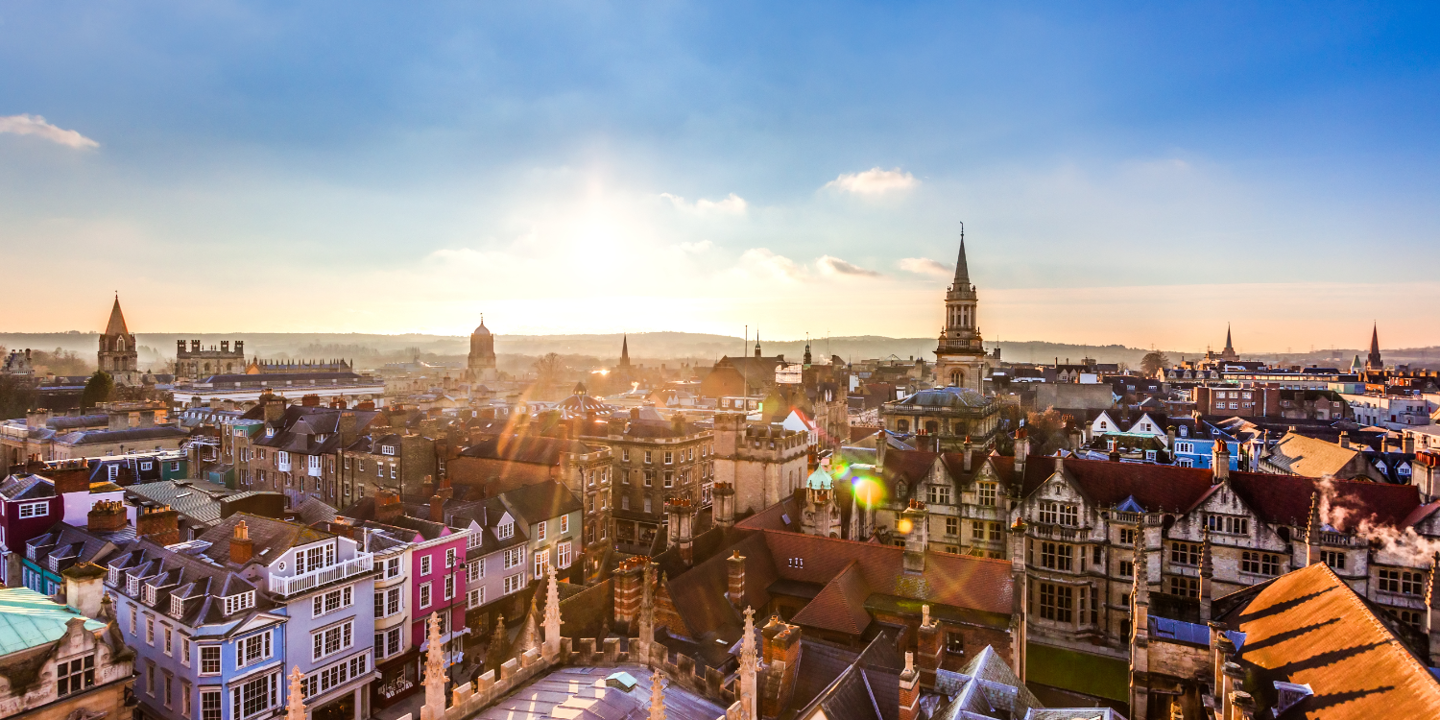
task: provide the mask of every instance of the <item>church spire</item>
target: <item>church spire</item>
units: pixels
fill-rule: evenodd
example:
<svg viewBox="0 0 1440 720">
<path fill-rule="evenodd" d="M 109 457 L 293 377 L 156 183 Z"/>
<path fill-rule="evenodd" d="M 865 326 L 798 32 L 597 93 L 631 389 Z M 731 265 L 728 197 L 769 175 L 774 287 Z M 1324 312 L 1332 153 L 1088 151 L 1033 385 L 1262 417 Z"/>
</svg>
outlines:
<svg viewBox="0 0 1440 720">
<path fill-rule="evenodd" d="M 622 349 L 619 362 L 619 367 L 626 368 L 630 367 L 630 359 L 628 351 L 628 334 L 622 335 Z"/>
<path fill-rule="evenodd" d="M 129 332 L 118 300 L 118 294 L 117 292 L 105 333 L 107 336 L 128 336 Z"/>
<path fill-rule="evenodd" d="M 957 261 L 954 282 L 956 290 L 961 290 L 965 288 L 970 284 L 964 240 L 964 230 L 963 223 L 961 223 L 961 241 Z"/>
<path fill-rule="evenodd" d="M 1233 354 L 1233 346 L 1230 326 L 1227 322 L 1227 337 L 1224 352 L 1227 354 Z"/>
<path fill-rule="evenodd" d="M 1366 364 L 1367 370 L 1378 370 L 1383 369 L 1384 365 L 1379 346 L 1378 339 L 1378 322 L 1372 328 L 1372 338 Z"/>
</svg>

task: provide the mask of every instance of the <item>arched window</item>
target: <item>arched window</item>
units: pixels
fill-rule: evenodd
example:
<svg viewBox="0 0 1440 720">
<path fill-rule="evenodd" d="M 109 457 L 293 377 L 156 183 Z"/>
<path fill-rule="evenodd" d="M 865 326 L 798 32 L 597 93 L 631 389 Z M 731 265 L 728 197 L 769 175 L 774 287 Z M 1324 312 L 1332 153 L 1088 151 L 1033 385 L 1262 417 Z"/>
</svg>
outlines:
<svg viewBox="0 0 1440 720">
<path fill-rule="evenodd" d="M 897 432 L 904 433 L 909 432 L 909 421 L 906 419 L 901 419 L 897 421 L 897 427 L 896 425 Z"/>
<path fill-rule="evenodd" d="M 960 387 L 963 384 L 964 374 L 962 370 L 954 370 L 950 376 L 950 386 Z"/>
</svg>

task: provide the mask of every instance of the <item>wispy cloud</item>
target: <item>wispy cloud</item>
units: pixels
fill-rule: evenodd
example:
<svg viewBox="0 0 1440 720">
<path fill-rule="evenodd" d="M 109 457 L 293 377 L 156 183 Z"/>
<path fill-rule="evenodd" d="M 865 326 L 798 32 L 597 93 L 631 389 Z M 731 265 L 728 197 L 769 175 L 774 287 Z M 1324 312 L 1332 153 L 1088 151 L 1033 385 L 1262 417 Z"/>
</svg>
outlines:
<svg viewBox="0 0 1440 720">
<path fill-rule="evenodd" d="M 691 204 L 682 197 L 668 193 L 663 193 L 659 196 L 669 201 L 678 209 L 703 215 L 744 215 L 748 208 L 748 203 L 734 192 L 719 200 L 700 199 Z"/>
<path fill-rule="evenodd" d="M 21 114 L 0 117 L 0 133 L 8 133 L 22 135 L 33 135 L 46 140 L 77 149 L 98 148 L 99 142 L 86 137 L 74 130 L 67 130 L 54 126 L 38 115 Z"/>
<path fill-rule="evenodd" d="M 877 166 L 869 170 L 841 175 L 826 184 L 823 188 L 864 195 L 878 195 L 893 192 L 907 191 L 921 184 L 911 173 L 895 168 L 891 170 L 884 170 Z"/>
<path fill-rule="evenodd" d="M 928 258 L 903 258 L 898 263 L 898 267 L 907 272 L 944 277 L 949 276 L 951 269 L 939 262 Z"/>
<path fill-rule="evenodd" d="M 789 258 L 775 253 L 767 248 L 753 248 L 744 252 L 739 259 L 739 268 L 753 275 L 760 275 L 788 281 L 797 281 L 806 278 L 806 272 L 803 267 Z"/>
<path fill-rule="evenodd" d="M 883 273 L 855 265 L 841 259 L 826 255 L 818 259 L 816 264 L 823 274 L 869 277 L 883 277 Z"/>
</svg>

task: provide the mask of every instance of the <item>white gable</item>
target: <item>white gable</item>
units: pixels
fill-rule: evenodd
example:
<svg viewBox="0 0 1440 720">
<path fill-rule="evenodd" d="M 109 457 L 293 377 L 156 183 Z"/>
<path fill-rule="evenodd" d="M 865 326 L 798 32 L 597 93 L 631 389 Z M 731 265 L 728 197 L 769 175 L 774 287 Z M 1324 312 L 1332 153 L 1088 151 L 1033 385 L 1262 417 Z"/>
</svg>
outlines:
<svg viewBox="0 0 1440 720">
<path fill-rule="evenodd" d="M 1108 412 L 1102 412 L 1092 423 L 1092 435 L 1106 434 L 1108 433 L 1119 432 L 1123 429 L 1108 415 Z"/>
<path fill-rule="evenodd" d="M 1159 423 L 1152 418 L 1147 414 L 1142 415 L 1129 430 L 1130 433 L 1139 434 L 1147 434 L 1157 436 L 1165 434 Z"/>
</svg>

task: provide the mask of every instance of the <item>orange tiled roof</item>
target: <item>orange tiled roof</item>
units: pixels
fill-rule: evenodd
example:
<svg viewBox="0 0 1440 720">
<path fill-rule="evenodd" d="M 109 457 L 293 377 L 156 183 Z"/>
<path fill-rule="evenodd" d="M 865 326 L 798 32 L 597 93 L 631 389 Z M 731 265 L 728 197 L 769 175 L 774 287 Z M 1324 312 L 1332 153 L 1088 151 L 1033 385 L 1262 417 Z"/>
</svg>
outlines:
<svg viewBox="0 0 1440 720">
<path fill-rule="evenodd" d="M 794 616 L 793 621 L 798 625 L 838 631 L 859 636 L 872 621 L 864 605 L 871 592 L 858 561 L 853 561 L 822 589 L 820 593 Z"/>
<path fill-rule="evenodd" d="M 1274 698 L 1273 681 L 1277 680 L 1310 685 L 1315 694 L 1284 714 L 1286 719 L 1297 718 L 1374 720 L 1378 718 L 1440 718 L 1440 683 L 1372 612 L 1365 602 L 1324 564 L 1316 564 L 1282 576 L 1264 586 L 1250 602 L 1224 618 L 1246 635 L 1239 653 L 1241 660 L 1262 669 L 1259 681 L 1270 687 L 1254 687 L 1258 699 Z"/>
</svg>

